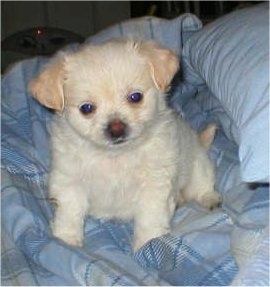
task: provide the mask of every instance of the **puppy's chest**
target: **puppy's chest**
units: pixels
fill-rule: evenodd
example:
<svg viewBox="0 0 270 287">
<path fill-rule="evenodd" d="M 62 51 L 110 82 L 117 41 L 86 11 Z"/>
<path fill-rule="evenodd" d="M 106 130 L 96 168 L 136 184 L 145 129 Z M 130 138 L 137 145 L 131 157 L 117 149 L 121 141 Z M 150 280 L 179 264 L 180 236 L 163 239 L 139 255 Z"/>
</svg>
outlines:
<svg viewBox="0 0 270 287">
<path fill-rule="evenodd" d="M 134 157 L 101 157 L 96 161 L 91 163 L 91 173 L 93 177 L 92 181 L 95 185 L 99 186 L 100 183 L 102 183 L 102 186 L 106 185 L 110 183 L 110 186 L 108 188 L 114 189 L 127 184 L 131 184 L 137 180 L 138 180 L 140 172 L 139 171 L 139 161 Z M 105 181 L 101 181 L 102 178 Z"/>
<path fill-rule="evenodd" d="M 83 175 L 83 182 L 87 191 L 90 207 L 90 213 L 95 216 L 109 218 L 114 217 L 123 219 L 132 217 L 132 204 L 136 201 L 142 180 L 142 172 L 140 169 L 140 161 L 138 157 L 132 155 L 128 156 L 101 156 L 91 161 L 87 168 L 82 171 Z"/>
</svg>

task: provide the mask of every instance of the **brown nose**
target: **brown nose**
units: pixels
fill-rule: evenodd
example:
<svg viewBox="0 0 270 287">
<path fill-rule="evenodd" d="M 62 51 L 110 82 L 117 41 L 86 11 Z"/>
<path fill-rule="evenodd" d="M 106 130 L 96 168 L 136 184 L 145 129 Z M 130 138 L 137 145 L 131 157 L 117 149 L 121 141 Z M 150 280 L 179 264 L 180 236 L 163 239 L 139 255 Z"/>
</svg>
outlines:
<svg viewBox="0 0 270 287">
<path fill-rule="evenodd" d="M 110 138 L 114 140 L 117 140 L 121 138 L 123 139 L 126 135 L 127 127 L 125 123 L 118 119 L 115 119 L 110 122 L 109 123 L 106 130 Z"/>
</svg>

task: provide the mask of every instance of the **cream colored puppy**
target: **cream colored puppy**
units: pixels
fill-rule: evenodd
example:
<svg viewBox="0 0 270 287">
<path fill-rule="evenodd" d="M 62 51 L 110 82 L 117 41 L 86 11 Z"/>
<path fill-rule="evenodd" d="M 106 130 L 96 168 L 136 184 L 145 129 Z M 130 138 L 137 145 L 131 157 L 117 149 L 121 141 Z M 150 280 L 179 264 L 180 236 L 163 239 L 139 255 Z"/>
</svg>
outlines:
<svg viewBox="0 0 270 287">
<path fill-rule="evenodd" d="M 44 105 L 57 111 L 58 115 L 52 125 L 52 158 L 49 188 L 50 194 L 57 202 L 55 217 L 52 223 L 53 234 L 71 245 L 82 245 L 84 220 L 85 215 L 108 219 L 134 220 L 134 239 L 133 246 L 135 251 L 152 238 L 160 236 L 170 231 L 170 222 L 176 206 L 185 202 L 193 200 L 208 208 L 212 208 L 219 203 L 219 196 L 214 190 L 214 169 L 207 155 L 207 147 L 212 141 L 216 129 L 212 125 L 200 135 L 201 141 L 194 131 L 166 105 L 166 92 L 171 81 L 178 69 L 178 59 L 172 52 L 152 42 L 136 43 L 129 41 L 112 41 L 99 46 L 86 46 L 74 54 L 58 56 L 30 85 L 31 90 L 37 100 Z"/>
</svg>

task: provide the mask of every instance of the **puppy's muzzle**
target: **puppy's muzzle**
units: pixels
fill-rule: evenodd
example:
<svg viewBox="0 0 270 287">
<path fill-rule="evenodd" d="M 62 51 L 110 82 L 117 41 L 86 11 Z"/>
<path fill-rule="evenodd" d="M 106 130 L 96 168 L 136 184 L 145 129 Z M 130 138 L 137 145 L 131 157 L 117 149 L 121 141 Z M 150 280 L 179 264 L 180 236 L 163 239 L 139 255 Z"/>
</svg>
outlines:
<svg viewBox="0 0 270 287">
<path fill-rule="evenodd" d="M 115 119 L 108 123 L 105 133 L 106 132 L 107 137 L 115 144 L 118 144 L 124 142 L 127 136 L 127 125 L 122 121 L 118 119 Z"/>
</svg>

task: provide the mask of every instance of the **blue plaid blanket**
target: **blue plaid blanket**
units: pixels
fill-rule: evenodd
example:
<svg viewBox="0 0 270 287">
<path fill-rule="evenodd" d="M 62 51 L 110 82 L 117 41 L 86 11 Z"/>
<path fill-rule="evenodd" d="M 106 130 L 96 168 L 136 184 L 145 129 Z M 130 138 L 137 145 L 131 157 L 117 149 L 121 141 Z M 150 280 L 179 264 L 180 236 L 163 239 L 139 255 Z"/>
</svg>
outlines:
<svg viewBox="0 0 270 287">
<path fill-rule="evenodd" d="M 210 212 L 194 203 L 187 204 L 177 210 L 173 219 L 171 234 L 152 239 L 133 255 L 130 243 L 134 228 L 131 223 L 101 220 L 88 217 L 85 224 L 85 245 L 81 248 L 69 246 L 52 236 L 49 223 L 53 215 L 53 208 L 48 199 L 48 188 L 47 183 L 50 161 L 49 134 L 48 130 L 54 114 L 40 105 L 32 98 L 27 89 L 29 82 L 50 59 L 40 57 L 18 63 L 2 77 L 2 151 L 2 195 L 1 208 L 2 220 L 1 281 L 2 285 L 159 285 L 269 285 L 268 271 L 269 267 L 269 235 L 268 230 L 269 190 L 267 185 L 247 185 L 241 181 L 237 145 L 229 140 L 223 130 L 219 129 L 210 154 L 217 167 L 217 187 L 223 197 L 222 208 Z M 197 17 L 187 14 L 170 21 L 153 18 L 143 18 L 116 25 L 87 40 L 85 44 L 97 43 L 122 36 L 144 39 L 154 39 L 169 47 L 180 55 L 181 48 L 190 35 L 202 27 Z M 202 90 L 194 97 L 188 99 L 178 98 L 177 89 L 173 89 L 170 103 L 195 129 L 199 129 L 209 122 L 219 122 L 220 115 L 224 116 L 224 110 L 215 98 Z M 77 45 L 67 48 L 76 49 Z"/>
</svg>

